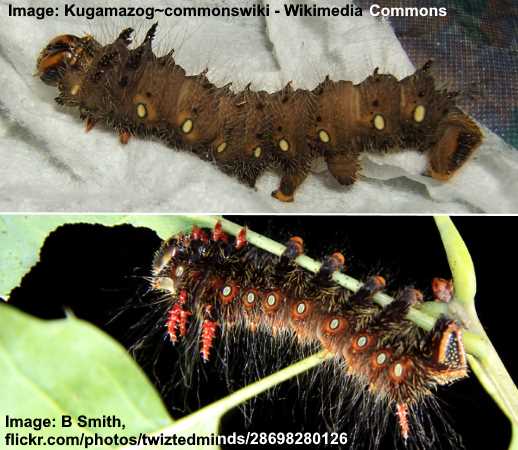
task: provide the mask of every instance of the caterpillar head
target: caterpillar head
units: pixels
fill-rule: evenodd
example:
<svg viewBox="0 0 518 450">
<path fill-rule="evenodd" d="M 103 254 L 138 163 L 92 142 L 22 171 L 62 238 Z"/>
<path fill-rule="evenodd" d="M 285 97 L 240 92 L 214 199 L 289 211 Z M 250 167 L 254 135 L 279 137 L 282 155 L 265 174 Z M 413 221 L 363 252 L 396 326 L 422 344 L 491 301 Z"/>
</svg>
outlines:
<svg viewBox="0 0 518 450">
<path fill-rule="evenodd" d="M 91 46 L 93 39 L 89 34 L 81 38 L 76 36 L 67 34 L 58 36 L 51 40 L 45 48 L 41 51 L 37 61 L 37 70 L 36 74 L 41 80 L 47 84 L 56 86 L 67 70 L 81 65 L 86 54 L 90 53 L 87 49 Z"/>
</svg>

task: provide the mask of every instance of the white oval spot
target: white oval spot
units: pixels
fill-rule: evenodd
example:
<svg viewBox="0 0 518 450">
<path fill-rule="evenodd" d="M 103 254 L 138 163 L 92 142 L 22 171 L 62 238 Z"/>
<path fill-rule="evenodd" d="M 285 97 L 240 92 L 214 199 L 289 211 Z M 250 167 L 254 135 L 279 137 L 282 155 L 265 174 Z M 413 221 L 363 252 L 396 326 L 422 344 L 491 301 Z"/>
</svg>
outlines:
<svg viewBox="0 0 518 450">
<path fill-rule="evenodd" d="M 361 336 L 357 339 L 357 343 L 358 347 L 364 347 L 367 343 L 368 342 L 368 338 L 365 336 Z"/>
<path fill-rule="evenodd" d="M 277 300 L 275 296 L 276 295 L 270 294 L 267 298 L 267 304 L 270 306 L 274 306 L 276 304 Z"/>
<path fill-rule="evenodd" d="M 227 297 L 228 296 L 231 294 L 232 290 L 232 288 L 228 285 L 224 287 L 222 291 L 223 296 Z"/>
<path fill-rule="evenodd" d="M 254 303 L 255 301 L 256 296 L 255 295 L 253 292 L 249 292 L 247 295 L 247 299 L 246 297 L 248 303 Z"/>
<path fill-rule="evenodd" d="M 258 158 L 261 156 L 262 151 L 261 147 L 256 147 L 254 150 L 254 155 L 257 159 Z"/>
<path fill-rule="evenodd" d="M 387 355 L 386 354 L 382 352 L 377 355 L 376 360 L 377 364 L 381 365 L 385 363 L 387 359 Z"/>
<path fill-rule="evenodd" d="M 374 117 L 374 126 L 376 129 L 381 131 L 382 130 L 385 128 L 385 120 L 382 115 L 378 114 Z"/>
<path fill-rule="evenodd" d="M 404 369 L 401 363 L 396 363 L 393 369 L 393 372 L 396 377 L 400 378 L 403 374 Z"/>
<path fill-rule="evenodd" d="M 338 328 L 340 324 L 340 320 L 335 318 L 336 319 L 332 319 L 329 324 L 329 328 L 332 330 L 334 330 Z"/>
<path fill-rule="evenodd" d="M 305 303 L 302 302 L 297 305 L 296 310 L 298 314 L 302 314 L 306 311 L 306 307 Z"/>
</svg>

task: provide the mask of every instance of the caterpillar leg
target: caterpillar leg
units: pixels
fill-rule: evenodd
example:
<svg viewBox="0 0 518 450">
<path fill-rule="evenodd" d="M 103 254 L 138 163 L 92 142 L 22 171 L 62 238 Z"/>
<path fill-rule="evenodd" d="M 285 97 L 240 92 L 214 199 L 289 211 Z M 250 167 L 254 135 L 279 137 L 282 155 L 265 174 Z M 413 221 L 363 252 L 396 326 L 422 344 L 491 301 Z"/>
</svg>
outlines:
<svg viewBox="0 0 518 450">
<path fill-rule="evenodd" d="M 358 172 L 360 168 L 359 159 L 359 155 L 355 150 L 354 152 L 338 153 L 326 156 L 326 161 L 329 171 L 340 184 L 345 185 L 351 185 L 356 181 Z"/>
<path fill-rule="evenodd" d="M 429 163 L 429 174 L 434 178 L 440 180 L 449 180 L 469 158 L 480 144 L 482 139 L 482 133 L 476 124 L 466 115 L 456 108 L 440 122 L 435 138 L 435 144 L 428 153 Z"/>
<path fill-rule="evenodd" d="M 282 178 L 278 189 L 272 192 L 272 196 L 278 200 L 284 202 L 294 202 L 294 193 L 297 188 L 306 178 L 308 174 L 306 171 L 296 174 L 285 174 Z"/>
</svg>

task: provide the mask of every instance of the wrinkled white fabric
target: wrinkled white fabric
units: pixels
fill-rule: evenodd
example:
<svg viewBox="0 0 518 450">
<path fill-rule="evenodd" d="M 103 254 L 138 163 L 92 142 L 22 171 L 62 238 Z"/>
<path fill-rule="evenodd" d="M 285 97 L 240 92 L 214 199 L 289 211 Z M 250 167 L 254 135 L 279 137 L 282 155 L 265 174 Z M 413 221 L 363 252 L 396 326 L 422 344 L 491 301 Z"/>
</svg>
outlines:
<svg viewBox="0 0 518 450">
<path fill-rule="evenodd" d="M 270 197 L 270 192 L 277 187 L 279 177 L 271 172 L 262 177 L 254 190 L 223 174 L 214 166 L 186 153 L 175 151 L 158 142 L 134 139 L 126 146 L 120 145 L 114 132 L 100 127 L 86 134 L 75 110 L 58 106 L 53 100 L 57 90 L 43 84 L 33 73 L 38 52 L 54 35 L 91 33 L 103 42 L 109 42 L 127 25 L 138 29 L 137 44 L 151 24 L 151 20 L 93 19 L 58 17 L 42 20 L 7 17 L 8 2 L 0 2 L 0 211 L 115 211 L 140 212 L 295 213 L 419 213 L 518 212 L 518 152 L 486 129 L 486 138 L 475 158 L 450 182 L 442 184 L 420 174 L 426 163 L 422 156 L 410 151 L 389 156 L 363 156 L 362 178 L 353 187 L 342 187 L 325 171 L 316 171 L 297 191 L 294 204 L 283 204 Z M 159 26 L 155 49 L 159 54 L 176 47 L 176 61 L 193 74 L 209 66 L 208 78 L 217 83 L 233 82 L 237 90 L 250 81 L 255 89 L 275 90 L 291 79 L 297 87 L 313 88 L 328 73 L 334 79 L 348 79 L 359 82 L 378 67 L 399 77 L 412 73 L 413 67 L 388 24 L 363 13 L 363 17 L 288 17 L 274 14 L 268 18 L 158 18 Z M 138 5 L 159 7 L 175 5 L 171 0 L 152 0 Z M 246 1 L 203 2 L 207 4 L 244 5 Z M 80 2 L 80 6 L 107 6 L 105 1 Z M 271 9 L 282 9 L 282 1 L 270 1 Z M 334 4 L 343 6 L 344 2 L 318 1 L 319 6 Z M 20 1 L 15 6 L 39 6 L 34 2 Z M 52 6 L 63 7 L 63 3 L 52 2 Z"/>
</svg>

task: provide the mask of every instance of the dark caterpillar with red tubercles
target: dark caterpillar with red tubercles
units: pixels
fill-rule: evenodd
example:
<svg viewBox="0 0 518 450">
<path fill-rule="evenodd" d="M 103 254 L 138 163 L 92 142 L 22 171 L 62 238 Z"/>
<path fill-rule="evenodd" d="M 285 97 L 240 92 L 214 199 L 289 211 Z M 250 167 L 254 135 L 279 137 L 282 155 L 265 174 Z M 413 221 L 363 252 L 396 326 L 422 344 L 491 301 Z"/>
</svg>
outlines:
<svg viewBox="0 0 518 450">
<path fill-rule="evenodd" d="M 169 311 L 163 319 L 163 330 L 173 344 L 187 340 L 190 351 L 198 351 L 203 361 L 210 362 L 217 340 L 227 339 L 234 333 L 246 330 L 258 339 L 258 333 L 268 333 L 282 347 L 287 339 L 295 341 L 300 348 L 319 346 L 334 356 L 333 362 L 346 378 L 355 383 L 358 392 L 363 392 L 377 405 L 396 415 L 399 425 L 399 434 L 405 441 L 415 439 L 421 443 L 426 442 L 426 434 L 421 425 L 420 406 L 432 399 L 435 388 L 467 376 L 466 357 L 463 346 L 461 324 L 442 316 L 431 331 L 425 331 L 405 318 L 410 307 L 424 301 L 421 292 L 412 288 L 402 288 L 388 306 L 382 307 L 373 301 L 373 295 L 385 289 L 385 280 L 380 275 L 368 277 L 358 291 L 354 293 L 336 284 L 332 278 L 333 273 L 344 270 L 345 260 L 341 253 L 334 253 L 324 260 L 317 274 L 310 273 L 296 264 L 295 259 L 304 252 L 302 238 L 292 237 L 280 257 L 247 244 L 245 227 L 234 239 L 225 234 L 219 222 L 211 232 L 194 226 L 190 234 L 179 234 L 164 242 L 154 258 L 151 286 L 168 305 Z M 435 278 L 431 286 L 436 301 L 448 302 L 453 296 L 451 281 Z"/>
<path fill-rule="evenodd" d="M 280 201 L 293 201 L 295 190 L 306 178 L 315 159 L 323 157 L 331 174 L 342 186 L 354 183 L 360 170 L 359 157 L 362 152 L 387 152 L 405 148 L 414 148 L 426 154 L 429 161 L 428 174 L 439 180 L 448 180 L 469 158 L 482 141 L 482 134 L 477 125 L 455 105 L 456 93 L 436 89 L 434 77 L 429 73 L 431 63 L 426 64 L 412 75 L 399 81 L 392 75 L 375 72 L 357 85 L 349 81 L 332 81 L 328 77 L 313 90 L 295 89 L 289 84 L 278 92 L 254 91 L 248 86 L 241 92 L 234 93 L 229 86 L 217 87 L 208 80 L 205 71 L 197 75 L 187 75 L 184 69 L 175 62 L 172 52 L 158 58 L 151 49 L 157 27 L 156 23 L 149 29 L 143 42 L 137 48 L 129 49 L 132 28 L 124 29 L 114 42 L 103 46 L 91 36 L 62 35 L 55 38 L 42 50 L 37 63 L 38 74 L 45 83 L 57 86 L 61 94 L 55 100 L 60 104 L 78 108 L 89 132 L 97 122 L 118 130 L 121 143 L 126 144 L 131 136 L 154 136 L 173 147 L 188 150 L 206 160 L 212 160 L 224 172 L 253 187 L 261 174 L 270 168 L 281 173 L 280 187 L 271 194 Z"/>
</svg>

